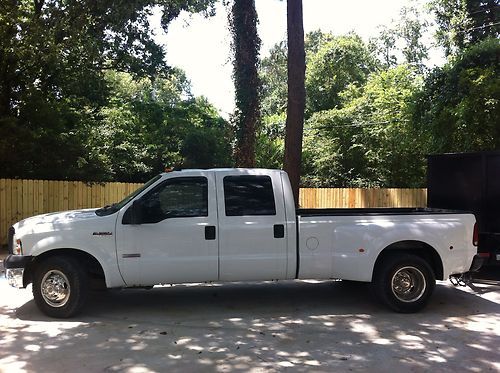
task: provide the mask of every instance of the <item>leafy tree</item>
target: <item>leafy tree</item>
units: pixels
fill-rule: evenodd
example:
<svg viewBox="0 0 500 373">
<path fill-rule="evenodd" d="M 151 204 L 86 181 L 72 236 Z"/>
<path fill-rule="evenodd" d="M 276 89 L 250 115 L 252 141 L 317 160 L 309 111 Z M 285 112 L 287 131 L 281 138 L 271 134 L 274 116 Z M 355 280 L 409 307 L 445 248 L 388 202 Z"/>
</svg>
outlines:
<svg viewBox="0 0 500 373">
<path fill-rule="evenodd" d="M 286 112 L 287 100 L 287 68 L 288 50 L 284 41 L 282 41 L 271 48 L 268 56 L 262 59 L 259 70 L 259 74 L 262 85 L 261 105 L 262 113 L 264 117 Z"/>
<path fill-rule="evenodd" d="M 233 64 L 234 68 L 233 77 L 235 85 L 235 93 L 236 109 L 232 119 L 235 128 L 236 136 L 235 159 L 236 165 L 240 167 L 255 167 L 255 149 L 256 133 L 260 119 L 260 101 L 259 97 L 260 83 L 258 72 L 260 41 L 257 31 L 258 20 L 254 0 L 233 0 L 230 17 L 230 27 L 233 38 L 232 48 L 234 52 Z"/>
<path fill-rule="evenodd" d="M 498 38 L 500 33 L 500 26 L 498 20 L 499 0 L 432 0 L 430 3 L 430 9 L 434 13 L 438 27 L 436 38 L 439 44 L 443 46 L 447 55 L 456 54 L 471 45 L 488 38 Z"/>
<path fill-rule="evenodd" d="M 412 6 L 401 8 L 400 17 L 401 17 L 397 25 L 397 34 L 403 42 L 402 51 L 405 63 L 412 65 L 421 71 L 423 68 L 423 61 L 428 58 L 428 48 L 422 41 L 423 36 L 428 26 L 428 22 L 422 19 L 422 15 L 418 8 Z"/>
<path fill-rule="evenodd" d="M 359 36 L 352 34 L 336 37 L 322 46 L 316 54 L 312 55 L 308 62 L 306 77 L 307 104 L 306 117 L 309 117 L 313 113 L 334 108 L 340 104 L 340 99 L 339 94 L 351 84 L 360 86 L 364 84 L 369 74 L 376 69 L 376 64 L 374 59 L 366 45 Z"/>
<path fill-rule="evenodd" d="M 358 186 L 417 187 L 424 186 L 426 155 L 435 152 L 452 152 L 500 149 L 499 102 L 500 93 L 498 67 L 499 45 L 495 14 L 496 9 L 491 1 L 435 0 L 432 5 L 449 6 L 447 16 L 454 17 L 452 25 L 438 24 L 448 27 L 446 36 L 461 35 L 462 39 L 446 39 L 455 53 L 444 67 L 427 70 L 422 66 L 428 52 L 422 40 L 428 24 L 421 21 L 420 10 L 414 7 L 403 8 L 400 19 L 383 28 L 377 41 L 373 39 L 369 48 L 354 34 L 335 36 L 318 31 L 307 35 L 305 43 L 307 69 L 306 84 L 307 100 L 302 175 L 303 185 L 353 187 Z M 264 127 L 257 146 L 259 165 L 273 164 L 282 147 L 285 99 L 284 76 L 284 64 L 287 47 L 284 42 L 273 48 L 269 57 L 263 60 L 261 74 L 264 85 Z"/>
<path fill-rule="evenodd" d="M 99 2 L 88 0 L 51 1 L 47 0 L 22 0 L 14 1 L 2 0 L 0 18 L 0 133 L 0 156 L 2 160 L 1 175 L 6 177 L 59 178 L 94 179 L 106 174 L 105 161 L 92 145 L 95 131 L 101 120 L 99 113 L 108 100 L 109 88 L 106 83 L 105 71 L 114 70 L 131 72 L 136 77 L 168 73 L 162 47 L 154 42 L 148 19 L 154 6 L 159 6 L 163 12 L 162 23 L 164 29 L 181 10 L 194 11 L 210 10 L 215 0 L 189 0 L 183 1 L 151 0 L 138 0 L 134 1 L 114 0 Z"/>
<path fill-rule="evenodd" d="M 306 34 L 304 43 L 308 68 L 306 84 L 307 97 L 314 95 L 325 102 L 329 94 L 336 95 L 350 84 L 354 83 L 360 85 L 365 81 L 370 72 L 376 68 L 375 60 L 359 37 L 352 34 L 336 37 L 329 33 L 323 33 L 319 31 L 314 31 Z M 258 165 L 264 167 L 283 167 L 274 160 L 278 158 L 278 153 L 283 151 L 282 139 L 284 139 L 287 102 L 287 55 L 288 51 L 286 43 L 282 42 L 272 48 L 268 57 L 264 58 L 261 64 L 260 74 L 263 84 L 263 126 L 258 135 L 259 142 L 257 146 Z M 327 91 L 322 74 L 344 77 L 342 83 L 332 88 L 336 90 L 332 92 Z M 335 49 L 339 55 L 344 56 L 343 64 L 335 65 L 333 59 L 323 58 L 326 54 L 323 49 L 328 50 Z M 362 70 L 362 78 L 355 81 L 356 76 L 353 72 Z M 348 51 L 350 41 L 356 47 L 354 52 Z M 311 74 L 311 66 L 315 62 L 316 75 Z M 356 63 L 352 63 L 350 58 L 357 58 Z M 312 115 L 314 111 L 312 109 L 307 115 Z M 333 105 L 324 103 L 329 108 Z M 318 57 L 319 53 L 323 53 L 322 57 Z M 366 70 L 364 66 L 369 66 Z M 317 68 L 320 65 L 322 69 Z"/>
<path fill-rule="evenodd" d="M 358 117 L 355 123 L 360 123 L 362 126 L 366 150 L 367 168 L 371 173 L 369 177 L 370 182 L 387 187 L 420 187 L 424 184 L 425 149 L 422 145 L 422 140 L 412 125 L 412 116 L 414 108 L 414 97 L 422 90 L 423 80 L 416 66 L 406 64 L 374 74 L 369 78 L 362 95 L 355 104 Z"/>
<path fill-rule="evenodd" d="M 182 71 L 176 71 L 170 79 L 155 79 L 143 78 L 135 81 L 130 74 L 110 72 L 106 75 L 114 97 L 101 112 L 103 119 L 102 124 L 96 131 L 101 133 L 100 142 L 94 145 L 102 151 L 102 155 L 108 164 L 109 173 L 108 177 L 121 180 L 134 181 L 143 180 L 162 170 L 166 166 L 205 168 L 219 166 L 227 166 L 231 164 L 231 137 L 227 122 L 220 117 L 215 109 L 203 98 L 193 98 L 189 90 L 189 85 Z"/>
<path fill-rule="evenodd" d="M 389 68 L 393 67 L 397 65 L 397 57 L 396 55 L 397 51 L 396 42 L 397 36 L 393 29 L 387 26 L 383 25 L 378 27 L 379 32 L 378 36 L 370 39 L 369 46 L 370 50 L 376 55 L 380 62 L 383 68 Z"/>
<path fill-rule="evenodd" d="M 366 174 L 366 163 L 362 129 L 359 125 L 353 124 L 356 115 L 354 106 L 346 108 L 325 110 L 313 114 L 306 124 L 304 144 L 304 160 L 303 181 L 304 185 L 314 187 L 345 187 L 366 186 L 369 181 Z"/>
<path fill-rule="evenodd" d="M 318 29 L 319 30 L 312 31 L 306 34 L 304 43 L 306 54 L 306 62 L 308 62 L 311 57 L 318 53 L 321 48 L 326 44 L 333 41 L 336 37 L 330 33 L 325 33 Z"/>
<path fill-rule="evenodd" d="M 417 97 L 415 114 L 413 121 L 420 132 L 427 135 L 427 152 L 455 152 L 500 149 L 500 127 L 499 123 L 500 113 L 500 66 L 498 59 L 500 52 L 499 40 L 495 39 L 486 39 L 459 54 L 442 68 L 437 68 L 426 78 L 424 91 Z"/>
<path fill-rule="evenodd" d="M 391 187 L 420 186 L 423 181 L 424 150 L 419 145 L 419 139 L 411 125 L 413 96 L 421 89 L 421 79 L 414 67 L 407 65 L 401 65 L 394 68 L 373 73 L 363 87 L 350 86 L 340 94 L 341 107 L 315 113 L 308 122 L 309 133 L 306 139 L 306 181 L 309 185 L 356 187 L 379 186 Z"/>
<path fill-rule="evenodd" d="M 267 57 L 263 58 L 260 64 L 259 74 L 262 84 L 262 113 L 264 117 L 268 116 L 272 116 L 286 112 L 287 102 L 287 70 L 288 50 L 286 41 L 281 41 L 271 48 Z M 331 33 L 324 33 L 319 30 L 315 30 L 305 35 L 304 46 L 306 57 L 306 64 L 316 54 L 322 46 L 336 39 Z"/>
<path fill-rule="evenodd" d="M 283 169 L 284 151 L 284 146 L 286 113 L 282 112 L 283 113 L 267 116 L 263 118 L 263 125 L 257 135 L 256 152 L 256 166 L 262 168 Z"/>
<path fill-rule="evenodd" d="M 405 6 L 400 11 L 400 17 L 389 25 L 385 25 L 379 26 L 379 32 L 378 36 L 370 39 L 370 48 L 378 58 L 384 68 L 390 68 L 396 66 L 398 62 L 413 65 L 421 72 L 425 69 L 423 63 L 428 57 L 428 48 L 423 41 L 423 37 L 429 25 L 427 21 L 423 19 L 421 12 L 416 6 Z"/>
</svg>

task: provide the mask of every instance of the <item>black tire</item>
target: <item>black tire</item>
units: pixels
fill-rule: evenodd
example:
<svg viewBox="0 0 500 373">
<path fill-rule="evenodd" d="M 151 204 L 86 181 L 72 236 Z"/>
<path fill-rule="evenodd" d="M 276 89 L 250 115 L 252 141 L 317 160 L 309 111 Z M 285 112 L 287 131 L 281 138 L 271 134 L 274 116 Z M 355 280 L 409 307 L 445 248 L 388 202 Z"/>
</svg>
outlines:
<svg viewBox="0 0 500 373">
<path fill-rule="evenodd" d="M 392 257 L 389 253 L 376 268 L 373 278 L 373 283 L 374 291 L 377 296 L 383 303 L 396 312 L 405 313 L 411 313 L 419 311 L 425 307 L 434 290 L 436 281 L 434 273 L 429 264 L 423 259 L 417 256 L 408 254 L 394 254 Z"/>
<path fill-rule="evenodd" d="M 88 280 L 85 271 L 79 266 L 77 261 L 72 258 L 66 257 L 52 257 L 40 263 L 35 270 L 33 284 L 33 296 L 38 307 L 42 312 L 48 316 L 56 318 L 69 318 L 80 312 L 85 303 L 88 293 Z"/>
</svg>

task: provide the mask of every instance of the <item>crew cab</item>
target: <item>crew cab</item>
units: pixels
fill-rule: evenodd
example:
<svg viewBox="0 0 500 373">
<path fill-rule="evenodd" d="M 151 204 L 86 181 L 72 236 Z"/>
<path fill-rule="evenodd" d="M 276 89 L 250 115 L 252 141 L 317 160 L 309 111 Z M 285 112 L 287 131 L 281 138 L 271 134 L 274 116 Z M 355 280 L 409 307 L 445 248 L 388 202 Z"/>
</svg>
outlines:
<svg viewBox="0 0 500 373">
<path fill-rule="evenodd" d="M 285 171 L 260 169 L 212 169 L 208 170 L 184 170 L 160 174 L 119 203 L 97 209 L 89 209 L 39 215 L 18 222 L 9 229 L 9 255 L 5 261 L 6 275 L 11 285 L 22 288 L 31 283 L 36 304 L 47 315 L 60 318 L 71 317 L 80 311 L 84 305 L 89 289 L 97 284 L 109 288 L 151 287 L 158 284 L 305 279 L 341 279 L 373 283 L 375 292 L 386 305 L 398 312 L 414 312 L 423 308 L 432 294 L 436 281 L 467 272 L 480 265 L 475 244 L 475 219 L 472 214 L 443 210 L 402 208 L 376 209 L 296 209 L 290 182 Z"/>
</svg>

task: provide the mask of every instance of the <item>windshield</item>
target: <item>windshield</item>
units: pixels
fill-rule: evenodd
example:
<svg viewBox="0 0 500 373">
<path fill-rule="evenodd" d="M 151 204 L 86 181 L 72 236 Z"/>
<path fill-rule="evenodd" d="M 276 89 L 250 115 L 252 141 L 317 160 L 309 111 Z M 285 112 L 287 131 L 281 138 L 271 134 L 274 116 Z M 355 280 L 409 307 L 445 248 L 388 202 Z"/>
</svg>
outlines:
<svg viewBox="0 0 500 373">
<path fill-rule="evenodd" d="M 161 175 L 157 175 L 142 186 L 126 197 L 121 201 L 117 203 L 110 205 L 104 206 L 103 208 L 99 209 L 94 212 L 99 216 L 105 216 L 110 215 L 118 211 L 122 208 L 129 202 L 142 192 L 161 178 Z"/>
</svg>

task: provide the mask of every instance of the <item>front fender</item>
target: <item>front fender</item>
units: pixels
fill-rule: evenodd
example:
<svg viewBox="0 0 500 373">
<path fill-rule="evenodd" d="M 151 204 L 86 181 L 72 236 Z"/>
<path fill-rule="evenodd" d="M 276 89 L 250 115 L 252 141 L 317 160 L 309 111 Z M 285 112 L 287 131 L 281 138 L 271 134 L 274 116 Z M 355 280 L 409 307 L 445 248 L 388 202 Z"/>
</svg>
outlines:
<svg viewBox="0 0 500 373">
<path fill-rule="evenodd" d="M 76 250 L 87 254 L 93 257 L 101 266 L 105 276 L 105 280 L 107 288 L 120 287 L 126 286 L 119 271 L 114 248 L 115 243 L 113 236 L 87 239 L 87 242 L 76 234 L 70 239 L 59 234 L 57 235 L 48 235 L 33 243 L 30 251 L 30 255 L 35 258 L 46 255 L 56 250 Z"/>
</svg>

